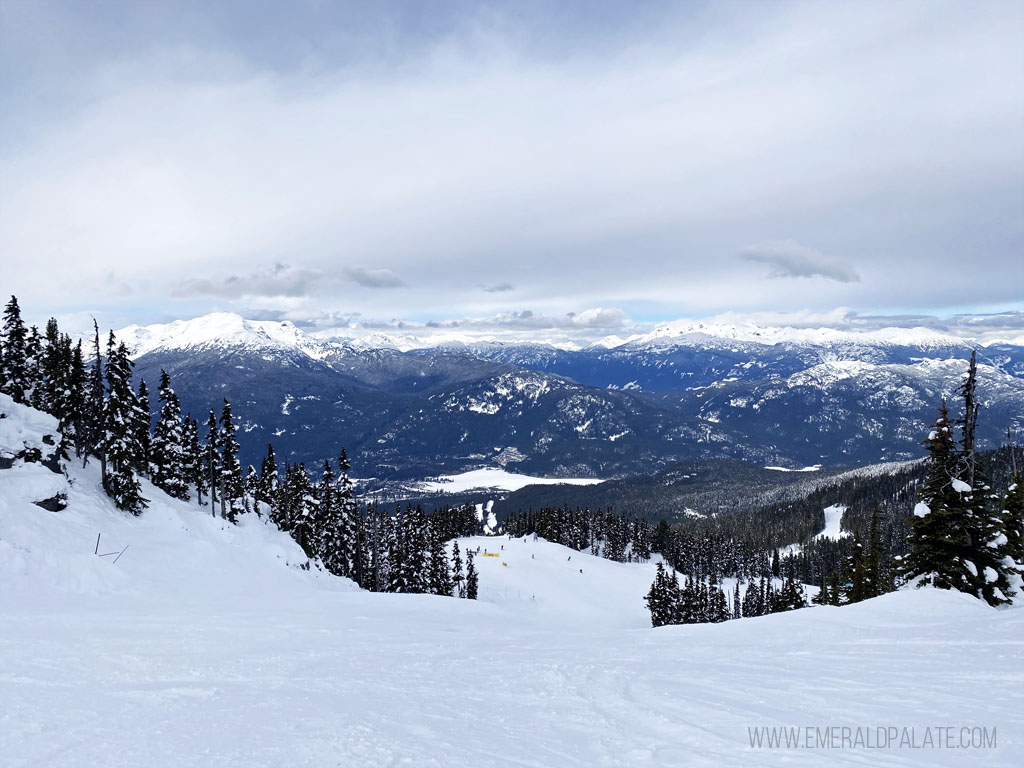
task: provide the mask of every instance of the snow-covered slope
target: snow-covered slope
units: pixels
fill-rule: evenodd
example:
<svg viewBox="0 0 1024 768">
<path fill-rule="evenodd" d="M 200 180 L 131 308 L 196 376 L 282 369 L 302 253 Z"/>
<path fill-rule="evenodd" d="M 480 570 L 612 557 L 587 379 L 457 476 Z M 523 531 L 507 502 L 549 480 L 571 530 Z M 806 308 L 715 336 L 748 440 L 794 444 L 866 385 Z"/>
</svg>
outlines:
<svg viewBox="0 0 1024 768">
<path fill-rule="evenodd" d="M 147 484 L 150 507 L 137 519 L 116 511 L 99 489 L 96 467 L 71 468 L 67 510 L 52 513 L 36 506 L 12 469 L 0 470 L 0 749 L 3 767 L 322 766 L 588 766 L 961 765 L 1016 766 L 1024 739 L 1024 610 L 994 610 L 965 595 L 928 590 L 903 592 L 841 609 L 824 607 L 716 625 L 649 628 L 642 600 L 654 566 L 611 563 L 546 542 L 501 537 L 462 539 L 462 551 L 479 547 L 480 601 L 417 595 L 373 595 L 356 590 L 349 582 L 299 567 L 303 554 L 288 537 L 250 515 L 235 527 L 186 502 L 172 501 Z M 800 749 L 751 747 L 751 728 L 834 728 L 915 728 L 919 743 L 927 728 L 985 727 L 996 732 L 995 748 L 983 749 Z M 26 437 L 37 428 L 11 422 Z"/>
<path fill-rule="evenodd" d="M 250 351 L 269 350 L 295 350 L 316 359 L 325 354 L 324 345 L 309 337 L 289 321 L 263 321 L 247 320 L 234 313 L 217 312 L 189 320 L 180 320 L 169 323 L 144 326 L 134 325 L 123 328 L 115 332 L 117 339 L 124 342 L 134 358 L 159 350 L 179 350 L 242 349 Z"/>
</svg>

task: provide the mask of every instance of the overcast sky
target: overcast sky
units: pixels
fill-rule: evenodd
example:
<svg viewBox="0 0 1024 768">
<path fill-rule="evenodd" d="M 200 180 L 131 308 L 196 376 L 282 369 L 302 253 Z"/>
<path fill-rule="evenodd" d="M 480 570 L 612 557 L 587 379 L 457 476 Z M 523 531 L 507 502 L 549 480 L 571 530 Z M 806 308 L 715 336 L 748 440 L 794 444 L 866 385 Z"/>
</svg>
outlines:
<svg viewBox="0 0 1024 768">
<path fill-rule="evenodd" d="M 662 319 L 736 313 L 830 313 L 840 306 L 862 314 L 946 314 L 1024 309 L 1024 2 L 746 2 L 742 3 L 462 2 L 64 2 L 0 0 L 0 291 L 18 295 L 30 318 L 98 316 L 105 326 L 163 321 L 221 309 L 319 324 L 469 321 L 476 325 L 594 328 L 602 333 Z"/>
</svg>

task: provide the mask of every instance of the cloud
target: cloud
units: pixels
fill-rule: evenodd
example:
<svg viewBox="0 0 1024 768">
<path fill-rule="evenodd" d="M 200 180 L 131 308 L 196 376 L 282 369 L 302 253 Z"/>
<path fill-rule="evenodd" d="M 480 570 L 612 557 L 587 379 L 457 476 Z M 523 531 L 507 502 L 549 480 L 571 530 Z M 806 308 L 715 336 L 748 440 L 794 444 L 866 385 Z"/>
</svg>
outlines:
<svg viewBox="0 0 1024 768">
<path fill-rule="evenodd" d="M 405 284 L 399 310 L 410 318 L 481 317 L 523 308 L 563 321 L 572 307 L 622 306 L 645 319 L 727 311 L 821 311 L 844 303 L 865 311 L 991 311 L 1020 305 L 1024 146 L 1017 135 L 1024 113 L 1018 78 L 1024 3 L 950 4 L 938 15 L 930 3 L 755 3 L 738 15 L 726 4 L 643 4 L 644 12 L 603 2 L 597 14 L 584 2 L 564 27 L 567 11 L 527 2 L 537 20 L 527 31 L 508 24 L 528 12 L 447 13 L 426 25 L 402 3 L 376 13 L 375 4 L 297 3 L 267 19 L 239 0 L 185 14 L 105 12 L 84 3 L 16 3 L 17 23 L 0 24 L 0 79 L 5 127 L 0 143 L 0 244 L 6 288 L 45 313 L 101 306 L 161 314 L 169 285 L 199 313 L 244 296 L 268 296 L 262 307 L 379 312 L 380 288 Z M 707 258 L 759 242 L 766 232 L 790 234 L 856 266 L 837 265 L 808 249 L 752 249 L 751 260 Z M 368 27 L 330 22 L 299 10 L 366 8 Z M 287 278 L 256 270 L 285 256 L 297 271 Z M 971 281 L 950 280 L 967 253 L 974 267 Z M 805 280 L 761 278 L 815 274 L 813 293 Z M 391 37 L 393 23 L 417 38 Z M 386 264 L 394 273 L 356 268 Z"/>
<path fill-rule="evenodd" d="M 271 266 L 245 275 L 235 274 L 212 278 L 189 278 L 174 286 L 169 293 L 175 298 L 191 298 L 197 296 L 210 296 L 234 299 L 245 297 L 306 297 L 327 289 L 324 275 L 320 270 L 290 266 L 282 263 L 276 263 Z"/>
<path fill-rule="evenodd" d="M 581 331 L 619 329 L 628 324 L 630 319 L 626 312 L 618 308 L 604 308 L 598 307 L 576 312 L 570 312 L 563 315 L 549 315 L 528 310 L 509 311 L 490 316 L 425 322 L 424 327 L 433 328 L 456 328 L 480 330 L 493 329 L 519 329 L 542 330 L 564 329 Z"/>
<path fill-rule="evenodd" d="M 768 277 L 779 278 L 821 277 L 843 283 L 854 283 L 860 281 L 860 276 L 850 265 L 828 259 L 816 250 L 805 247 L 793 241 L 780 241 L 747 248 L 740 252 L 740 258 L 748 261 L 764 263 L 772 267 Z"/>
<path fill-rule="evenodd" d="M 368 269 L 360 267 L 354 267 L 343 270 L 349 279 L 363 287 L 375 289 L 384 289 L 404 287 L 406 283 L 392 271 L 388 269 Z"/>
<path fill-rule="evenodd" d="M 488 293 L 496 293 L 509 292 L 515 290 L 514 286 L 507 282 L 498 283 L 491 285 L 480 284 L 480 289 Z"/>
</svg>

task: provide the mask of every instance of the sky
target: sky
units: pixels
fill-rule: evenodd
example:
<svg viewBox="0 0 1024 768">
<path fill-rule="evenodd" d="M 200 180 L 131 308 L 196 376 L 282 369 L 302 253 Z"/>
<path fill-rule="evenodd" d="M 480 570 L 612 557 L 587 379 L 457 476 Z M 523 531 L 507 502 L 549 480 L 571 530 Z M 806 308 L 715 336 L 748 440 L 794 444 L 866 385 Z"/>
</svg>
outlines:
<svg viewBox="0 0 1024 768">
<path fill-rule="evenodd" d="M 1003 313 L 1024 311 L 1024 3 L 1006 2 L 470 2 L 91 2 L 0 1 L 0 292 L 17 294 L 27 316 L 118 327 L 231 310 L 255 319 L 288 319 L 312 328 L 455 327 L 609 335 L 680 317 L 874 317 Z"/>
</svg>

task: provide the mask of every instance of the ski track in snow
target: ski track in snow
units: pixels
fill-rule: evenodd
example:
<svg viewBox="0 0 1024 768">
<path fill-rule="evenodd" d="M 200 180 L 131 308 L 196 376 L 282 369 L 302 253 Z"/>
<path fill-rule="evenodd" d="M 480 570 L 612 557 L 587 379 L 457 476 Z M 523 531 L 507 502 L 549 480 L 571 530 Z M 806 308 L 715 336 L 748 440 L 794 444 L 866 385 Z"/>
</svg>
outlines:
<svg viewBox="0 0 1024 768">
<path fill-rule="evenodd" d="M 302 555 L 290 539 L 248 515 L 238 527 L 223 524 L 193 505 L 168 500 L 146 483 L 144 491 L 154 504 L 137 520 L 115 512 L 97 488 L 95 467 L 75 471 L 68 510 L 51 514 L 0 492 L 0 754 L 5 768 L 81 766 L 515 766 L 905 766 L 1018 766 L 1024 738 L 1024 610 L 993 610 L 966 596 L 929 590 L 902 592 L 846 608 L 823 607 L 721 624 L 650 629 L 642 601 L 655 566 L 613 563 L 542 541 L 481 537 L 459 541 L 462 549 L 479 547 L 481 601 L 359 592 L 346 581 L 293 567 Z M 748 745 L 748 726 L 941 726 L 962 724 L 998 727 L 996 750 L 756 750 Z M 97 531 L 111 550 L 132 545 L 118 564 L 92 554 Z"/>
</svg>

